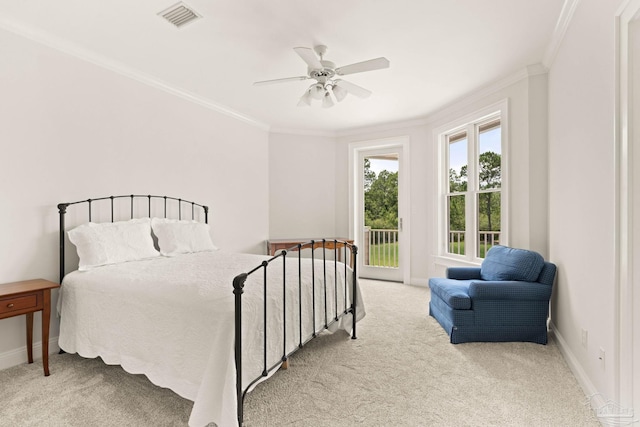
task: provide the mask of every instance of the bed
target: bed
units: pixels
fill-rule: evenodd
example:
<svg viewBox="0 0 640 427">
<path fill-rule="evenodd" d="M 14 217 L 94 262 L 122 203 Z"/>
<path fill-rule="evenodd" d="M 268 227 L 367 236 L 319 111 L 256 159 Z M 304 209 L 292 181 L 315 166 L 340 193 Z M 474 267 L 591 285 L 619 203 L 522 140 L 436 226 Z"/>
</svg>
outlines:
<svg viewBox="0 0 640 427">
<path fill-rule="evenodd" d="M 154 384 L 171 389 L 179 395 L 194 402 L 188 425 L 200 427 L 213 422 L 220 427 L 243 425 L 243 401 L 251 389 L 287 364 L 290 356 L 323 331 L 346 330 L 356 339 L 356 324 L 365 314 L 356 274 L 357 247 L 347 242 L 320 239 L 297 245 L 274 256 L 233 253 L 215 247 L 209 238 L 207 206 L 167 196 L 128 195 L 106 197 L 59 204 L 60 234 L 60 278 L 62 284 L 58 300 L 60 323 L 59 346 L 63 351 L 90 358 L 101 357 L 105 363 L 120 365 L 129 373 L 146 375 Z"/>
</svg>

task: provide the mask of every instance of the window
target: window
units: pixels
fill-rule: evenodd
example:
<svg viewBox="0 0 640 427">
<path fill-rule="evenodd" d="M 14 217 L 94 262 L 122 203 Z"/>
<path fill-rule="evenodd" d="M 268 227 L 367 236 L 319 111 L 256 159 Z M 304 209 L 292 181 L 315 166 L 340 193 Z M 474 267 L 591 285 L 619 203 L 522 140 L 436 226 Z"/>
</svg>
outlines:
<svg viewBox="0 0 640 427">
<path fill-rule="evenodd" d="M 440 136 L 444 155 L 443 200 L 444 224 L 443 248 L 445 255 L 452 255 L 470 260 L 484 257 L 487 250 L 492 246 L 501 242 L 504 217 L 502 213 L 503 162 L 502 151 L 502 125 L 503 119 L 500 111 L 443 132 Z"/>
</svg>

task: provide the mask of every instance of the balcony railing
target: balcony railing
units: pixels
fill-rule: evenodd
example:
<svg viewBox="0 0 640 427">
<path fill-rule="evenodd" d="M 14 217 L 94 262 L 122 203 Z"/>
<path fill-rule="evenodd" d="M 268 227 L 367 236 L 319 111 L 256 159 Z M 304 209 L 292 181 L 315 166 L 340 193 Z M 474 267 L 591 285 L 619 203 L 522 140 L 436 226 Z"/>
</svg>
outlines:
<svg viewBox="0 0 640 427">
<path fill-rule="evenodd" d="M 398 229 L 371 229 L 365 226 L 364 237 L 365 246 L 363 258 L 365 265 L 375 267 L 398 268 Z"/>
<path fill-rule="evenodd" d="M 500 239 L 501 231 L 480 231 L 478 234 L 478 255 L 480 258 L 484 258 L 485 254 L 491 247 L 500 243 Z M 449 253 L 463 255 L 465 254 L 465 231 L 450 230 L 449 233 L 448 249 Z"/>
<path fill-rule="evenodd" d="M 465 247 L 464 243 L 465 239 L 465 231 L 449 231 L 449 245 L 448 252 L 454 254 L 464 255 L 465 251 Z"/>
<path fill-rule="evenodd" d="M 365 246 L 363 258 L 365 265 L 375 267 L 397 268 L 399 260 L 398 251 L 398 229 L 371 229 L 365 226 L 364 237 Z M 482 231 L 478 233 L 478 249 L 480 258 L 484 258 L 485 254 L 491 247 L 500 243 L 501 231 Z M 449 231 L 449 253 L 463 255 L 465 254 L 465 231 Z"/>
</svg>

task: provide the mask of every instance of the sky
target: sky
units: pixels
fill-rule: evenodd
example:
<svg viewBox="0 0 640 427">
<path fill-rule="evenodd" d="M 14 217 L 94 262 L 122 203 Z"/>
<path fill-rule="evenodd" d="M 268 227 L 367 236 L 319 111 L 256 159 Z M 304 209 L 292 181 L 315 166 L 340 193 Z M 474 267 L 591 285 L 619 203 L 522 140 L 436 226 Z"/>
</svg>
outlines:
<svg viewBox="0 0 640 427">
<path fill-rule="evenodd" d="M 487 151 L 492 151 L 496 153 L 501 153 L 500 128 L 497 128 L 481 133 L 479 143 L 480 154 Z M 459 171 L 462 166 L 467 164 L 467 139 L 450 145 L 450 166 Z M 370 169 L 375 172 L 377 177 L 382 170 L 386 170 L 390 172 L 398 172 L 398 160 L 385 160 L 370 158 Z"/>
<path fill-rule="evenodd" d="M 479 143 L 479 153 L 481 154 L 488 151 L 501 154 L 501 135 L 500 128 L 496 128 L 480 134 Z M 461 167 L 467 164 L 467 138 L 450 144 L 449 149 L 449 161 L 450 167 L 459 172 Z"/>
<path fill-rule="evenodd" d="M 378 177 L 380 171 L 385 170 L 391 172 L 398 172 L 398 160 L 386 160 L 374 159 L 370 159 L 370 170 L 374 171 Z"/>
</svg>

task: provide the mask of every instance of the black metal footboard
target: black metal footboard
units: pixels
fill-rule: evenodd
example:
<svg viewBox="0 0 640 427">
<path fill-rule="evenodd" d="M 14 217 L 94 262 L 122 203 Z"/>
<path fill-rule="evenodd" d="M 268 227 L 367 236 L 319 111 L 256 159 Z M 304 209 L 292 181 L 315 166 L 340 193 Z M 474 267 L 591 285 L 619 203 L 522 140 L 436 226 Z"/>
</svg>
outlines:
<svg viewBox="0 0 640 427">
<path fill-rule="evenodd" d="M 357 247 L 345 241 L 323 239 L 299 244 L 288 249 L 282 251 L 247 273 L 240 274 L 234 278 L 233 284 L 235 299 L 235 353 L 236 375 L 237 409 L 238 424 L 242 427 L 244 399 L 249 389 L 260 380 L 266 377 L 283 363 L 287 363 L 288 358 L 299 349 L 319 334 L 322 330 L 326 329 L 346 315 L 353 315 L 353 321 L 351 338 L 356 340 L 357 256 Z M 260 270 L 263 274 L 262 283 L 264 291 L 264 324 L 263 341 L 264 361 L 262 373 L 245 387 L 242 386 L 242 296 L 247 278 Z M 282 258 L 283 280 L 283 322 L 282 326 L 283 344 L 281 359 L 271 366 L 267 366 L 267 273 L 271 262 Z M 300 335 L 297 346 L 291 351 L 287 351 L 287 319 L 286 312 L 287 306 L 286 295 L 287 277 L 286 273 L 288 252 L 297 251 L 297 256 L 289 256 L 298 262 L 298 314 Z M 311 317 L 313 321 L 312 335 L 308 337 L 303 337 L 302 277 L 302 249 L 311 249 L 311 280 L 312 290 Z M 323 307 L 316 307 L 315 285 L 316 281 L 315 262 L 322 263 L 322 286 L 324 294 L 324 302 Z M 345 264 L 344 273 L 344 307 L 338 307 L 338 265 L 341 254 Z M 327 300 L 327 292 L 328 286 L 334 286 L 334 307 L 328 307 Z M 352 285 L 351 304 L 347 305 L 348 297 L 348 274 L 352 275 Z M 324 322 L 316 326 L 316 310 L 324 310 Z M 334 284 L 328 283 L 327 276 L 327 268 L 333 268 Z M 322 260 L 315 260 L 314 249 L 322 248 Z M 333 259 L 327 259 L 327 251 L 333 254 Z M 351 266 L 351 274 L 345 266 Z"/>
</svg>

